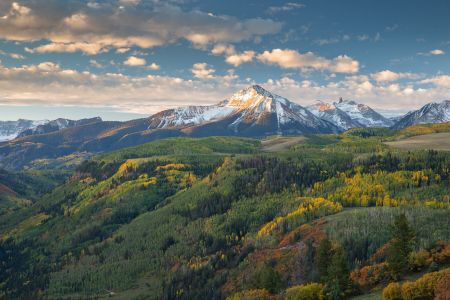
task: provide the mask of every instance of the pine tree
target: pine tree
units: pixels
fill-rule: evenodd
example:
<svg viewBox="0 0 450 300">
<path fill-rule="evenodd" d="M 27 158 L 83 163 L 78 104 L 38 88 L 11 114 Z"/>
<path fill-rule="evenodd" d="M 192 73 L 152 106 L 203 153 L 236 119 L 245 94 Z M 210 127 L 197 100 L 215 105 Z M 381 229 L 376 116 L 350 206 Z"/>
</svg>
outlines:
<svg viewBox="0 0 450 300">
<path fill-rule="evenodd" d="M 325 239 L 322 239 L 318 247 L 315 262 L 318 274 L 319 280 L 324 283 L 327 279 L 328 275 L 328 270 L 333 254 L 332 245 L 329 239 L 327 238 L 323 238 Z"/>
<path fill-rule="evenodd" d="M 387 262 L 394 280 L 399 280 L 407 269 L 408 265 L 408 258 L 410 253 L 411 253 L 415 235 L 413 231 L 410 227 L 407 219 L 405 215 L 401 214 L 395 218 L 391 231 L 392 231 L 392 241 L 389 250 Z"/>
<path fill-rule="evenodd" d="M 351 287 L 351 284 L 349 276 L 349 269 L 347 263 L 346 255 L 344 250 L 342 247 L 338 246 L 334 251 L 330 264 L 328 268 L 328 280 L 327 278 L 330 299 L 335 300 L 344 299 L 346 294 L 348 293 Z"/>
</svg>

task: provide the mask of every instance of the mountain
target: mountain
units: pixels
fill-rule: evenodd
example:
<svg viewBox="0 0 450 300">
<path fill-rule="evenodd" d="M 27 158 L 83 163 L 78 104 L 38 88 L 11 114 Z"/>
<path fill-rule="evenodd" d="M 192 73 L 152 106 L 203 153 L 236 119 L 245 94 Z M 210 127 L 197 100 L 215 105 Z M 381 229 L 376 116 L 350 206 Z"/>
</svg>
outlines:
<svg viewBox="0 0 450 300">
<path fill-rule="evenodd" d="M 393 122 L 389 119 L 383 116 L 368 106 L 364 104 L 359 104 L 354 101 L 346 100 L 342 100 L 342 97 L 338 102 L 334 102 L 334 106 L 344 112 L 354 121 L 360 124 L 364 127 L 389 127 L 393 125 Z"/>
<path fill-rule="evenodd" d="M 318 100 L 316 103 L 307 107 L 313 114 L 320 118 L 328 121 L 334 124 L 343 130 L 346 130 L 357 127 L 365 127 L 357 121 L 352 119 L 347 113 L 342 110 L 338 108 L 333 104 L 328 103 Z"/>
<path fill-rule="evenodd" d="M 182 136 L 201 137 L 222 135 L 229 136 L 260 137 L 277 134 L 336 133 L 341 131 L 338 127 L 327 121 L 317 117 L 305 108 L 284 98 L 269 92 L 259 86 L 254 85 L 236 93 L 229 98 L 215 105 L 205 106 L 195 106 L 166 110 L 146 118 L 122 122 L 105 122 L 98 119 L 82 120 L 82 124 L 74 124 L 59 120 L 26 132 L 19 137 L 11 141 L 0 143 L 0 166 L 9 169 L 19 168 L 36 159 L 43 158 L 55 158 L 77 152 L 103 152 L 141 144 L 162 138 Z M 61 124 L 67 128 L 60 129 Z"/>
<path fill-rule="evenodd" d="M 47 122 L 49 122 L 45 120 L 43 121 L 36 121 L 21 119 L 20 119 L 16 121 L 0 121 L 0 142 L 2 141 L 11 140 L 15 138 L 22 132 L 29 129 L 35 128 L 38 126 Z"/>
<path fill-rule="evenodd" d="M 84 125 L 92 123 L 101 122 L 102 120 L 99 116 L 94 118 L 90 118 L 77 120 L 73 120 L 61 118 L 54 120 L 45 122 L 42 122 L 36 126 L 22 131 L 17 137 L 22 137 L 31 135 L 42 134 L 58 131 L 62 129 L 78 126 Z"/>
<path fill-rule="evenodd" d="M 418 110 L 407 113 L 404 117 L 397 121 L 393 127 L 395 129 L 399 129 L 418 124 L 437 123 L 450 122 L 450 100 L 446 100 L 439 103 L 434 102 L 427 104 Z"/>
<path fill-rule="evenodd" d="M 327 121 L 319 118 L 303 107 L 277 95 L 271 93 L 260 86 L 253 85 L 234 94 L 230 98 L 215 105 L 207 106 L 191 106 L 163 111 L 150 117 L 149 122 L 149 129 L 172 128 L 183 128 L 183 131 L 193 136 L 220 135 L 261 136 L 276 134 L 332 133 L 338 132 L 339 128 Z"/>
<path fill-rule="evenodd" d="M 318 101 L 314 104 L 307 107 L 312 113 L 318 117 L 331 122 L 342 130 L 346 130 L 359 127 L 388 127 L 393 126 L 394 122 L 378 113 L 367 105 L 356 103 L 355 101 L 343 100 L 341 98 L 338 102 L 328 103 L 322 101 Z"/>
</svg>

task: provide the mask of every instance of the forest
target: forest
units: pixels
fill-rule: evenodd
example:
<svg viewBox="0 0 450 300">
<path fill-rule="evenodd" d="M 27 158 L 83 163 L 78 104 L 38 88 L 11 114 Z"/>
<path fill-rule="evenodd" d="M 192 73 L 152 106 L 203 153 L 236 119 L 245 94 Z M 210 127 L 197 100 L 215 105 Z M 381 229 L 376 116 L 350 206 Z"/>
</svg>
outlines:
<svg viewBox="0 0 450 300">
<path fill-rule="evenodd" d="M 341 134 L 306 135 L 305 139 L 283 151 L 265 152 L 260 140 L 234 137 L 170 138 L 107 153 L 86 155 L 65 167 L 53 161 L 13 173 L 0 171 L 0 299 L 224 299 L 450 299 L 450 152 L 429 149 L 413 150 L 396 149 L 385 143 L 401 138 L 449 130 L 450 124 L 409 127 L 403 130 L 373 129 L 354 129 Z"/>
</svg>

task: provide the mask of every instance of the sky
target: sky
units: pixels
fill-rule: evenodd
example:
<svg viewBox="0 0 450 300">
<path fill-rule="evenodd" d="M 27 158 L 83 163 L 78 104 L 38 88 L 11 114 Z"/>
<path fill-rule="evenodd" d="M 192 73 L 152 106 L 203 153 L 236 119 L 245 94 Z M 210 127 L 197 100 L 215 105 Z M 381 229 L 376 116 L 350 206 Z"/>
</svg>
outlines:
<svg viewBox="0 0 450 300">
<path fill-rule="evenodd" d="M 416 109 L 429 102 L 438 102 L 450 98 L 450 1 L 446 0 L 326 0 L 282 1 L 247 0 L 206 1 L 202 0 L 15 0 L 0 0 L 0 120 L 30 119 L 79 118 L 97 116 L 110 120 L 124 120 L 147 116 L 162 110 L 179 106 L 215 104 L 250 84 L 259 84 L 270 91 L 305 106 L 318 100 L 334 102 L 340 97 L 366 104 L 389 115 L 394 115 Z"/>
</svg>

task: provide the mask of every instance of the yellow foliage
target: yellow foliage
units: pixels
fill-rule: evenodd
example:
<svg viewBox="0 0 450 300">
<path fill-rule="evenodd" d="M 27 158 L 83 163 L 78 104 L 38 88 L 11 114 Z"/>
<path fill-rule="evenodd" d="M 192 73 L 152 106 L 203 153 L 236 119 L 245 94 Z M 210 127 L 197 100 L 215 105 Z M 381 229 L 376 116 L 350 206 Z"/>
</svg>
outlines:
<svg viewBox="0 0 450 300">
<path fill-rule="evenodd" d="M 287 289 L 285 295 L 284 299 L 287 300 L 320 300 L 324 299 L 323 290 L 323 285 L 322 285 L 318 283 L 312 283 L 310 284 L 294 286 L 290 288 Z"/>
<path fill-rule="evenodd" d="M 270 294 L 267 290 L 263 289 L 250 289 L 252 290 L 248 290 L 240 292 L 226 298 L 226 300 L 266 300 L 275 299 L 275 297 Z"/>
<path fill-rule="evenodd" d="M 398 283 L 390 283 L 383 291 L 382 296 L 382 300 L 401 300 L 403 299 L 402 294 L 402 288 L 400 284 Z"/>
<path fill-rule="evenodd" d="M 401 285 L 397 283 L 391 284 L 386 287 L 383 291 L 383 300 L 395 300 L 399 299 L 403 300 L 426 299 L 434 299 L 437 290 L 441 285 L 442 283 L 447 281 L 450 276 L 450 268 L 449 268 L 436 272 L 428 273 L 420 278 L 413 282 L 407 281 Z M 401 293 L 401 298 L 399 298 L 399 290 Z"/>
<path fill-rule="evenodd" d="M 257 236 L 260 237 L 268 235 L 282 226 L 288 222 L 292 222 L 298 225 L 305 222 L 309 221 L 311 217 L 318 217 L 330 214 L 336 213 L 342 210 L 342 204 L 332 202 L 323 198 L 308 198 L 306 199 L 302 199 L 303 201 L 298 208 L 290 212 L 286 215 L 277 217 L 273 220 L 267 223 L 258 231 Z"/>
<path fill-rule="evenodd" d="M 173 163 L 162 166 L 158 166 L 156 169 L 157 172 L 163 170 L 181 170 L 185 169 L 189 167 L 189 165 L 180 163 Z"/>
</svg>

